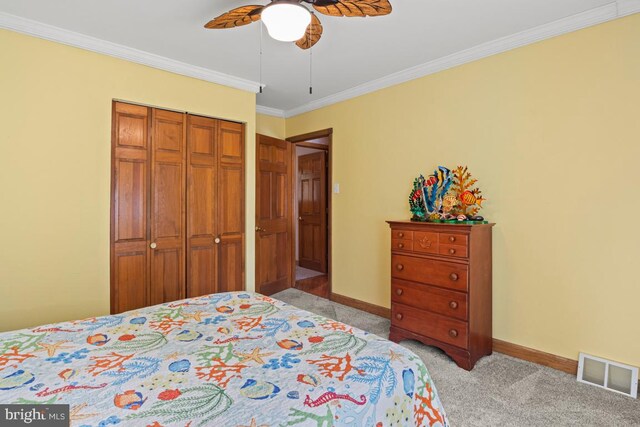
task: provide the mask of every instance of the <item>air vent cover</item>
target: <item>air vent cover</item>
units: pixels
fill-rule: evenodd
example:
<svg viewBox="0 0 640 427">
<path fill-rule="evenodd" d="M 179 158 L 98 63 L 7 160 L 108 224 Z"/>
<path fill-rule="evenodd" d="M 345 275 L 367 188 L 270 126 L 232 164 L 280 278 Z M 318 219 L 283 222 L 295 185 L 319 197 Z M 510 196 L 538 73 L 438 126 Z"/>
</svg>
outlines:
<svg viewBox="0 0 640 427">
<path fill-rule="evenodd" d="M 580 353 L 577 377 L 578 381 L 636 398 L 638 390 L 638 368 L 586 354 Z"/>
</svg>

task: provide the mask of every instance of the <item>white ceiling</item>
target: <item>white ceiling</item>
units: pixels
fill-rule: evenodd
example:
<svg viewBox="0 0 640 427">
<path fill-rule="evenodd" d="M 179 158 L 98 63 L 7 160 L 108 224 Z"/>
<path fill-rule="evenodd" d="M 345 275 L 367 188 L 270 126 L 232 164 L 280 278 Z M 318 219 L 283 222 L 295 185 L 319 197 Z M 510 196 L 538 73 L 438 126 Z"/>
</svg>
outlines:
<svg viewBox="0 0 640 427">
<path fill-rule="evenodd" d="M 257 104 L 281 110 L 289 110 L 405 69 L 421 64 L 500 38 L 611 3 L 613 0 L 391 0 L 393 7 L 392 15 L 372 18 L 340 18 L 318 15 L 324 25 L 324 36 L 313 49 L 313 95 L 309 95 L 309 51 L 301 50 L 291 43 L 277 42 L 264 33 L 263 48 L 262 83 L 267 86 L 262 94 L 257 95 Z M 256 23 L 239 28 L 223 30 L 207 30 L 202 27 L 207 21 L 228 10 L 244 4 L 265 4 L 269 1 L 217 0 L 0 0 L 0 11 L 141 50 L 193 65 L 254 81 L 259 81 L 260 24 Z"/>
</svg>

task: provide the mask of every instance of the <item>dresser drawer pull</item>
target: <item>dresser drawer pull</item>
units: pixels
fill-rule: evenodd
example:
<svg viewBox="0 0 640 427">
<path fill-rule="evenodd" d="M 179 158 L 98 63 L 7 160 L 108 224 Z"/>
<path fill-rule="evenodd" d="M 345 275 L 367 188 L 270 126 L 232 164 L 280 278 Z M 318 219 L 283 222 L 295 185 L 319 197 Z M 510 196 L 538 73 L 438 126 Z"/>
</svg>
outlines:
<svg viewBox="0 0 640 427">
<path fill-rule="evenodd" d="M 398 248 L 402 249 L 403 247 L 404 249 L 404 244 L 403 243 L 399 243 L 398 246 Z"/>
<path fill-rule="evenodd" d="M 403 318 L 403 314 L 399 313 L 397 313 L 395 317 L 396 317 L 397 320 L 402 320 Z"/>
<path fill-rule="evenodd" d="M 455 281 L 457 281 L 459 278 L 458 274 L 454 273 L 451 273 L 449 276 L 450 280 Z"/>
<path fill-rule="evenodd" d="M 404 270 L 404 265 L 402 264 L 397 264 L 396 267 L 397 270 L 400 271 Z"/>
<path fill-rule="evenodd" d="M 458 303 L 456 301 L 452 301 L 449 303 L 449 307 L 454 310 L 458 308 Z"/>
<path fill-rule="evenodd" d="M 398 235 L 399 238 L 403 238 L 404 237 L 404 233 L 403 232 L 399 232 Z"/>
<path fill-rule="evenodd" d="M 449 334 L 452 338 L 456 338 L 458 335 L 458 331 L 454 329 L 450 329 L 452 330 L 449 330 Z"/>
<path fill-rule="evenodd" d="M 400 296 L 403 294 L 403 289 L 399 288 L 397 290 L 396 288 L 396 293 L 399 297 Z"/>
<path fill-rule="evenodd" d="M 450 242 L 455 242 L 456 239 L 455 236 L 450 236 L 449 239 Z"/>
<path fill-rule="evenodd" d="M 456 250 L 452 248 L 450 250 L 449 248 L 449 253 L 453 255 L 454 254 L 456 253 Z"/>
</svg>

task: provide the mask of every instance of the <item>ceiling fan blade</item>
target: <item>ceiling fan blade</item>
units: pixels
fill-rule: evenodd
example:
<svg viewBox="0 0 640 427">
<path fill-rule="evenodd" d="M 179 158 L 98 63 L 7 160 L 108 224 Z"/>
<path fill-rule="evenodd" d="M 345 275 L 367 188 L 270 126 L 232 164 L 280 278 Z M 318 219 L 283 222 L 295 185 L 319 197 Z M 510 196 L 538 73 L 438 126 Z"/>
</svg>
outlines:
<svg viewBox="0 0 640 427">
<path fill-rule="evenodd" d="M 236 8 L 217 17 L 206 24 L 204 28 L 211 29 L 223 29 L 236 27 L 246 25 L 256 21 L 260 19 L 260 14 L 264 6 L 258 5 L 248 5 Z"/>
<path fill-rule="evenodd" d="M 313 4 L 314 9 L 323 14 L 331 16 L 359 17 L 372 16 L 382 16 L 391 13 L 392 9 L 391 5 L 388 0 L 337 0 L 332 4 L 325 4 L 328 2 L 324 0 Z"/>
<path fill-rule="evenodd" d="M 315 14 L 312 14 L 312 18 L 311 22 L 308 26 L 304 36 L 296 42 L 296 45 L 302 49 L 308 49 L 315 45 L 319 40 L 323 32 L 323 28 L 320 21 Z"/>
</svg>

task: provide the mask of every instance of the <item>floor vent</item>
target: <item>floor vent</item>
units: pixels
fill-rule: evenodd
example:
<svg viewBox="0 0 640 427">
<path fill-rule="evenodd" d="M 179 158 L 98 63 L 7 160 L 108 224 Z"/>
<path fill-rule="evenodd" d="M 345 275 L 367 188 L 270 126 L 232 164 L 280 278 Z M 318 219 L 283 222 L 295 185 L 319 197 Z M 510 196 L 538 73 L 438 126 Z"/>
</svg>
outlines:
<svg viewBox="0 0 640 427">
<path fill-rule="evenodd" d="M 578 381 L 619 393 L 633 398 L 637 398 L 638 388 L 638 368 L 586 354 L 580 353 L 577 377 Z"/>
</svg>

